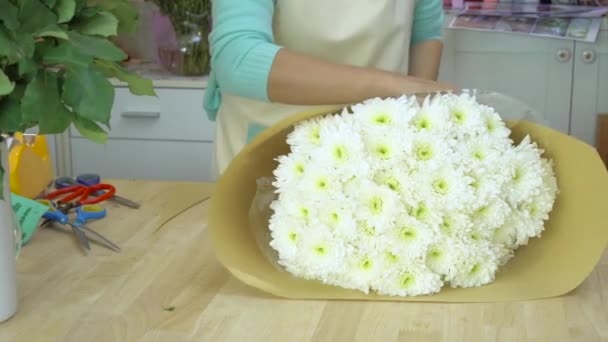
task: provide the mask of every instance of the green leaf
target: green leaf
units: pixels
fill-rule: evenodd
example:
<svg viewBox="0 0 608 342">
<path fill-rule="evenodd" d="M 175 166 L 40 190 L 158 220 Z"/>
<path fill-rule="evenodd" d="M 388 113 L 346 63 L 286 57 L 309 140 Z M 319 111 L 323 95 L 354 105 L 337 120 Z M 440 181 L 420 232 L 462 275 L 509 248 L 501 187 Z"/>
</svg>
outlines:
<svg viewBox="0 0 608 342">
<path fill-rule="evenodd" d="M 54 111 L 62 105 L 60 99 L 58 83 L 58 77 L 56 73 L 46 70 L 41 70 L 26 87 L 21 103 L 22 105 L 22 113 L 24 121 L 38 123 L 43 116 L 54 115 Z"/>
<path fill-rule="evenodd" d="M 112 13 L 104 11 L 100 11 L 94 16 L 83 21 L 75 27 L 76 30 L 84 34 L 92 35 L 96 35 L 106 37 L 113 36 L 117 35 L 117 31 L 119 22 L 118 20 Z"/>
<path fill-rule="evenodd" d="M 110 115 L 114 100 L 114 87 L 99 71 L 92 68 L 70 67 L 67 71 L 63 88 L 63 101 L 75 112 L 87 119 L 107 124 L 109 123 Z"/>
<path fill-rule="evenodd" d="M 55 11 L 58 17 L 58 23 L 65 23 L 70 21 L 74 16 L 76 12 L 76 0 L 58 0 L 57 5 L 56 3 Z"/>
<path fill-rule="evenodd" d="M 0 132 L 17 132 L 23 130 L 22 116 L 21 111 L 21 106 L 19 100 L 8 97 L 0 101 Z"/>
<path fill-rule="evenodd" d="M 74 114 L 67 109 L 60 101 L 59 105 L 46 115 L 43 115 L 40 119 L 38 124 L 39 130 L 39 134 L 58 134 L 62 133 L 69 128 L 74 119 Z"/>
<path fill-rule="evenodd" d="M 52 8 L 54 7 L 57 1 L 58 0 L 43 0 L 44 3 L 47 7 Z"/>
<path fill-rule="evenodd" d="M 18 63 L 18 73 L 20 77 L 23 77 L 34 73 L 37 71 L 38 65 L 33 59 L 27 58 L 22 58 Z"/>
<path fill-rule="evenodd" d="M 124 0 L 98 0 L 93 2 L 103 10 L 111 12 L 119 21 L 118 30 L 119 33 L 133 33 L 137 28 L 139 17 L 139 11 L 133 2 Z"/>
<path fill-rule="evenodd" d="M 69 42 L 78 50 L 82 53 L 99 59 L 104 59 L 112 61 L 123 61 L 128 56 L 119 48 L 105 38 L 99 38 L 82 35 L 75 32 L 71 31 L 68 32 Z"/>
<path fill-rule="evenodd" d="M 4 27 L 0 26 L 0 56 L 4 56 L 8 57 L 9 63 L 13 64 L 16 58 L 15 44 L 8 32 Z"/>
<path fill-rule="evenodd" d="M 16 39 L 12 39 L 10 35 L 4 27 L 0 26 L 0 56 L 7 56 L 9 64 L 13 64 L 23 58 L 30 58 L 33 56 L 35 49 L 35 43 L 33 37 L 29 34 L 21 32 L 17 32 Z"/>
<path fill-rule="evenodd" d="M 139 12 L 135 6 L 131 3 L 126 3 L 124 2 L 120 4 L 111 12 L 119 19 L 118 33 L 132 33 L 136 31 L 138 26 L 139 20 Z"/>
<path fill-rule="evenodd" d="M 9 94 L 13 91 L 15 87 L 15 83 L 11 81 L 8 77 L 3 71 L 4 70 L 0 69 L 0 96 Z"/>
<path fill-rule="evenodd" d="M 44 63 L 51 64 L 61 64 L 71 66 L 83 67 L 85 68 L 89 66 L 93 59 L 91 56 L 83 54 L 72 45 L 67 42 L 62 42 L 57 46 L 51 48 L 44 53 L 43 58 Z"/>
<path fill-rule="evenodd" d="M 65 40 L 68 40 L 68 37 L 66 31 L 62 29 L 58 26 L 56 25 L 52 25 L 40 31 L 35 35 L 38 37 L 52 37 Z"/>
<path fill-rule="evenodd" d="M 51 10 L 38 0 L 19 0 L 20 7 L 19 10 L 19 20 L 21 23 L 21 27 L 20 31 L 31 34 L 41 31 L 41 30 L 57 23 L 57 17 Z"/>
<path fill-rule="evenodd" d="M 74 122 L 74 125 L 81 135 L 90 140 L 97 143 L 102 144 L 106 143 L 107 139 L 107 133 L 95 122 L 79 116 L 77 116 Z"/>
<path fill-rule="evenodd" d="M 96 6 L 91 6 L 87 4 L 86 6 L 82 7 L 82 9 L 76 13 L 76 17 L 79 19 L 83 19 L 90 18 L 94 16 L 100 11 L 100 8 Z"/>
<path fill-rule="evenodd" d="M 19 27 L 19 23 L 17 19 L 18 15 L 18 8 L 11 3 L 7 0 L 0 0 L 0 7 L 3 11 L 0 11 L 0 21 L 4 22 L 4 24 L 9 30 L 14 31 Z"/>
<path fill-rule="evenodd" d="M 95 65 L 107 73 L 115 77 L 121 81 L 126 82 L 132 94 L 143 96 L 158 96 L 155 92 L 153 82 L 138 75 L 138 74 L 130 72 L 117 63 L 99 61 L 95 61 Z"/>
</svg>

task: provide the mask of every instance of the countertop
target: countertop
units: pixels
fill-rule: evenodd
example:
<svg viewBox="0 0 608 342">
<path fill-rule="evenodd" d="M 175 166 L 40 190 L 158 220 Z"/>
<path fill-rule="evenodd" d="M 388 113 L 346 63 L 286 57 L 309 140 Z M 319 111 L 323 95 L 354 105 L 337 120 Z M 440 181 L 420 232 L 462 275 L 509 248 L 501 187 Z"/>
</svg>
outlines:
<svg viewBox="0 0 608 342">
<path fill-rule="evenodd" d="M 206 226 L 211 184 L 138 181 L 114 181 L 120 195 L 143 203 L 139 211 L 110 204 L 108 217 L 89 225 L 121 246 L 122 252 L 118 254 L 94 243 L 89 257 L 81 253 L 72 234 L 50 229 L 39 230 L 18 258 L 20 313 L 0 326 L 0 341 L 248 341 L 467 341 L 608 341 L 608 253 L 587 280 L 574 292 L 559 298 L 528 302 L 473 304 L 393 303 L 322 301 L 293 301 L 276 298 L 244 285 L 229 275 L 216 260 L 209 242 Z"/>
</svg>

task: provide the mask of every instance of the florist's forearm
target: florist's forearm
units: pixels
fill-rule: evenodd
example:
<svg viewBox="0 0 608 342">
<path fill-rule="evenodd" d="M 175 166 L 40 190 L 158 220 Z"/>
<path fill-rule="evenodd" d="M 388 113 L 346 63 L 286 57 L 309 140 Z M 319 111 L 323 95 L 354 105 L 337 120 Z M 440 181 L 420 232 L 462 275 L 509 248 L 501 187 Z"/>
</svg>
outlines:
<svg viewBox="0 0 608 342">
<path fill-rule="evenodd" d="M 409 66 L 409 74 L 412 76 L 435 81 L 438 77 L 443 47 L 443 43 L 439 40 L 430 40 L 421 42 L 413 46 L 410 53 Z"/>
<path fill-rule="evenodd" d="M 402 75 L 377 69 L 343 65 L 331 63 L 320 59 L 293 52 L 283 48 L 278 52 L 271 68 L 268 83 L 268 96 L 271 101 L 288 104 L 309 105 L 343 104 L 360 101 L 374 97 L 380 97 L 399 96 L 405 94 L 432 92 L 451 89 L 450 87 L 434 82 L 420 78 Z"/>
</svg>

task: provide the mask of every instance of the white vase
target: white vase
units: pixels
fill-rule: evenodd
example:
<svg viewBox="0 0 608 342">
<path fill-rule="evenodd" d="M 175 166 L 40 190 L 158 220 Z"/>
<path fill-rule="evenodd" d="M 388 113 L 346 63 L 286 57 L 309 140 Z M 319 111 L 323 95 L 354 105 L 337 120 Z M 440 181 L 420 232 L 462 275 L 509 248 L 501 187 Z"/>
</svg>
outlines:
<svg viewBox="0 0 608 342">
<path fill-rule="evenodd" d="M 10 191 L 7 142 L 3 138 L 0 142 L 0 156 L 2 168 L 5 171 L 1 181 L 3 185 L 3 199 L 0 200 L 0 323 L 10 318 L 16 313 L 18 300 L 16 273 L 15 263 L 16 261 L 16 248 L 14 231 L 15 225 L 14 216 L 10 200 Z"/>
</svg>

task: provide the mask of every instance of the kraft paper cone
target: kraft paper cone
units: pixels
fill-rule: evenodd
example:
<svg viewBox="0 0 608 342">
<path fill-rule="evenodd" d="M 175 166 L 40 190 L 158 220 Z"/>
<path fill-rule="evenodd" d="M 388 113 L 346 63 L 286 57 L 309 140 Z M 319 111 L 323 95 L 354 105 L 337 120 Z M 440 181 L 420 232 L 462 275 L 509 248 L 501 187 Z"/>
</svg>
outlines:
<svg viewBox="0 0 608 342">
<path fill-rule="evenodd" d="M 217 183 L 210 213 L 210 227 L 212 241 L 219 261 L 237 278 L 246 284 L 277 296 L 295 299 L 386 300 L 401 301 L 472 302 L 517 301 L 560 296 L 576 288 L 591 273 L 608 243 L 608 223 L 605 216 L 608 211 L 608 173 L 598 154 L 594 148 L 572 137 L 538 124 L 527 121 L 507 121 L 514 141 L 518 142 L 527 134 L 545 150 L 545 157 L 553 159 L 560 192 L 542 237 L 530 240 L 529 244 L 518 249 L 513 259 L 499 271 L 493 283 L 480 287 L 455 289 L 445 286 L 438 294 L 415 297 L 390 297 L 364 293 L 294 277 L 271 262 L 272 250 L 258 247 L 267 237 L 268 231 L 252 231 L 252 229 L 267 229 L 267 225 L 256 222 L 251 226 L 249 215 L 258 186 L 257 182 L 271 176 L 273 169 L 277 166 L 276 157 L 290 151 L 285 139 L 293 124 L 317 115 L 327 114 L 327 110 L 300 113 L 269 128 L 263 132 L 236 157 Z M 332 113 L 341 111 L 337 108 Z"/>
</svg>

